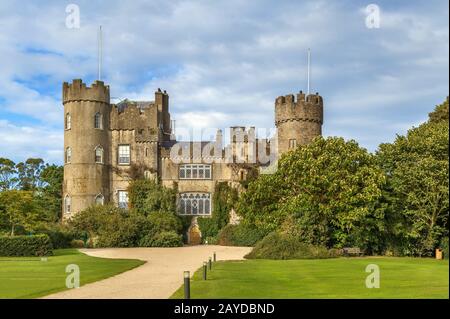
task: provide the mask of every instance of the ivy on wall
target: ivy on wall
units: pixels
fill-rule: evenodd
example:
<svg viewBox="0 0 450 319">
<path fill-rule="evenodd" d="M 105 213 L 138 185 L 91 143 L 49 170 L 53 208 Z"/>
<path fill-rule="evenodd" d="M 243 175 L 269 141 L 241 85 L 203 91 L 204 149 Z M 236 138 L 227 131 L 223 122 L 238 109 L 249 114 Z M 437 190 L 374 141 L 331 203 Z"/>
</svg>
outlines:
<svg viewBox="0 0 450 319">
<path fill-rule="evenodd" d="M 220 230 L 228 224 L 229 220 L 229 212 L 234 206 L 238 199 L 238 190 L 232 187 L 226 182 L 219 182 L 215 184 L 215 189 L 213 197 L 213 206 L 212 213 L 211 217 L 204 217 L 198 218 L 198 222 L 202 235 L 203 240 L 216 237 Z"/>
</svg>

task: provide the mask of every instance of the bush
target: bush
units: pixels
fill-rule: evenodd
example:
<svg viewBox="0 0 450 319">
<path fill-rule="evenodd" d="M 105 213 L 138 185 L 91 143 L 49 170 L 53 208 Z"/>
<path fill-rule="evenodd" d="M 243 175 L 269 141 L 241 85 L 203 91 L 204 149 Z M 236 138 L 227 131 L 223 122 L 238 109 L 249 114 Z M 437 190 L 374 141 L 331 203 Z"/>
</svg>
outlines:
<svg viewBox="0 0 450 319">
<path fill-rule="evenodd" d="M 182 238 L 182 236 L 172 231 L 165 231 L 159 233 L 154 237 L 153 244 L 154 247 L 179 247 L 183 245 Z"/>
<path fill-rule="evenodd" d="M 70 243 L 70 247 L 73 248 L 83 248 L 85 247 L 84 242 L 85 241 L 81 240 L 73 239 Z"/>
<path fill-rule="evenodd" d="M 236 225 L 228 225 L 223 228 L 218 235 L 218 244 L 226 246 L 253 246 L 266 235 L 264 232 L 253 227 L 242 224 Z"/>
<path fill-rule="evenodd" d="M 204 243 L 210 245 L 217 245 L 219 242 L 217 237 L 215 236 L 209 236 L 204 239 Z"/>
<path fill-rule="evenodd" d="M 337 257 L 339 254 L 338 250 L 329 250 L 325 247 L 308 244 L 300 241 L 298 237 L 287 234 L 284 234 L 276 232 L 272 232 L 259 242 L 256 245 L 250 253 L 245 256 L 245 258 L 252 259 L 309 259 L 330 258 Z"/>
<path fill-rule="evenodd" d="M 41 235 L 27 236 L 0 237 L 0 256 L 45 256 L 52 255 L 52 245 L 49 236 L 44 234 L 39 234 Z"/>
</svg>

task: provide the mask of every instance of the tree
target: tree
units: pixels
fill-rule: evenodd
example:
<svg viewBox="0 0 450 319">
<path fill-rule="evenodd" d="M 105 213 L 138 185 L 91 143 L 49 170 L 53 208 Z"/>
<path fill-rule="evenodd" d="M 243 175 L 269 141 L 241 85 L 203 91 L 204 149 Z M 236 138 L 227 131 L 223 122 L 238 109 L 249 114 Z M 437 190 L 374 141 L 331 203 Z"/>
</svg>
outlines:
<svg viewBox="0 0 450 319">
<path fill-rule="evenodd" d="M 9 190 L 14 188 L 17 182 L 17 177 L 16 175 L 17 173 L 14 162 L 6 158 L 0 158 L 0 191 Z"/>
<path fill-rule="evenodd" d="M 29 191 L 11 190 L 0 192 L 0 213 L 10 229 L 10 235 L 14 237 L 17 227 L 21 226 L 26 230 L 31 231 L 39 227 L 39 223 L 42 222 L 38 213 L 33 196 L 33 193 Z"/>
<path fill-rule="evenodd" d="M 390 232 L 395 239 L 397 248 L 402 254 L 415 255 L 431 255 L 434 249 L 439 243 L 443 236 L 448 236 L 449 188 L 448 180 L 449 174 L 449 149 L 448 100 L 442 104 L 437 106 L 434 111 L 429 114 L 429 121 L 416 128 L 409 130 L 406 136 L 397 136 L 394 143 L 381 144 L 377 153 L 378 161 L 388 178 L 385 192 L 390 214 L 394 224 L 389 224 Z"/>
<path fill-rule="evenodd" d="M 165 187 L 149 179 L 137 179 L 139 180 L 134 180 L 130 183 L 128 188 L 130 204 L 130 208 L 131 208 L 141 214 L 148 215 L 149 213 L 158 211 L 176 213 L 176 190 Z"/>
<path fill-rule="evenodd" d="M 21 162 L 16 165 L 17 173 L 18 173 L 19 187 L 22 190 L 35 190 L 42 187 L 42 182 L 40 178 L 41 172 L 45 168 L 44 161 L 39 158 L 28 158 L 25 162 Z"/>
<path fill-rule="evenodd" d="M 46 212 L 52 220 L 56 221 L 59 219 L 62 209 L 62 189 L 64 170 L 63 166 L 52 165 L 46 164 L 42 170 L 39 177 L 40 181 L 39 184 L 42 185 L 37 199 L 41 204 L 42 209 L 46 211 Z"/>
<path fill-rule="evenodd" d="M 241 197 L 238 204 L 238 212 L 245 217 L 243 221 L 268 231 L 279 230 L 285 222 L 293 221 L 298 237 L 306 242 L 331 247 L 342 247 L 346 245 L 356 245 L 371 250 L 383 230 L 383 212 L 375 207 L 381 195 L 381 188 L 385 181 L 383 173 L 376 165 L 374 157 L 354 141 L 345 141 L 341 138 L 315 138 L 311 144 L 299 147 L 283 155 L 278 164 L 278 169 L 275 174 L 262 176 L 250 184 L 248 190 Z M 366 232 L 371 232 L 373 236 L 366 236 Z"/>
</svg>

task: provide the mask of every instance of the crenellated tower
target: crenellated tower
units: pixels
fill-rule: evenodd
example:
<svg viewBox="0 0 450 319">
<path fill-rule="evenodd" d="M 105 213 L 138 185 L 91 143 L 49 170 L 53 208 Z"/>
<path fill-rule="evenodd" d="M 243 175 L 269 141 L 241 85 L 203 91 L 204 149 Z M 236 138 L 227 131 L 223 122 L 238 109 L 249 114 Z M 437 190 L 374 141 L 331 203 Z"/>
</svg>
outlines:
<svg viewBox="0 0 450 319">
<path fill-rule="evenodd" d="M 296 97 L 292 94 L 278 97 L 275 102 L 275 124 L 277 128 L 277 132 L 278 154 L 280 155 L 287 151 L 296 147 L 296 146 L 310 143 L 314 138 L 322 134 L 323 114 L 323 99 L 318 93 L 306 96 L 301 90 Z"/>
<path fill-rule="evenodd" d="M 109 177 L 110 153 L 109 133 L 110 117 L 110 89 L 101 81 L 96 81 L 89 87 L 78 78 L 70 84 L 65 82 L 62 89 L 64 112 L 64 164 L 63 203 L 63 214 L 65 218 L 70 217 L 72 213 L 82 210 L 96 203 L 108 202 L 110 195 Z"/>
</svg>

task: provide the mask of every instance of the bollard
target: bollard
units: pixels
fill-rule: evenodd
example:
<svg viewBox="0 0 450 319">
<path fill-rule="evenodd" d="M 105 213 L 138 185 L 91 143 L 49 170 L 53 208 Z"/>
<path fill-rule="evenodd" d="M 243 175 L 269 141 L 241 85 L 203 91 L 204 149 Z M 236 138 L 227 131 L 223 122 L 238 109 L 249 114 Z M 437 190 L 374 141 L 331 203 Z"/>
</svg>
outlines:
<svg viewBox="0 0 450 319">
<path fill-rule="evenodd" d="M 212 268 L 212 259 L 213 258 L 209 257 L 208 266 L 209 270 L 213 269 Z"/>
<path fill-rule="evenodd" d="M 190 299 L 190 272 L 188 271 L 184 271 L 184 299 Z"/>
<path fill-rule="evenodd" d="M 216 262 L 216 252 L 214 252 L 213 255 L 213 261 Z"/>
<path fill-rule="evenodd" d="M 203 280 L 207 280 L 207 262 L 204 262 L 203 265 Z"/>
</svg>

